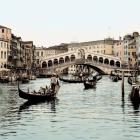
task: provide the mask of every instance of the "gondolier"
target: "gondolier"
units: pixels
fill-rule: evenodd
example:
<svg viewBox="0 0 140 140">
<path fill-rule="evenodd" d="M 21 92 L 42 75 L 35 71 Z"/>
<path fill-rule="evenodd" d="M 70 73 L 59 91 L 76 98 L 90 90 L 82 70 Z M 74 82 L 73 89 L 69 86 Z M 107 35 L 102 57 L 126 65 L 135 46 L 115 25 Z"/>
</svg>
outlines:
<svg viewBox="0 0 140 140">
<path fill-rule="evenodd" d="M 55 91 L 55 87 L 57 84 L 57 80 L 58 82 L 56 75 L 54 73 L 51 78 L 51 87 L 52 91 Z"/>
</svg>

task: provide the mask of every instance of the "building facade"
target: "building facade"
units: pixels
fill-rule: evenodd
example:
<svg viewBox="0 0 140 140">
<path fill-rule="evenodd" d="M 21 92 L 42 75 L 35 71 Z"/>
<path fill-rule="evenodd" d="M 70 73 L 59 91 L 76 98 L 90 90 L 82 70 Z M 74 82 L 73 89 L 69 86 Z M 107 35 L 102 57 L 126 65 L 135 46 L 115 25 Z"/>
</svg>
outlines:
<svg viewBox="0 0 140 140">
<path fill-rule="evenodd" d="M 7 68 L 7 64 L 8 56 L 10 52 L 10 48 L 11 34 L 11 29 L 8 28 L 3 26 L 0 26 L 0 70 L 5 69 Z"/>
<path fill-rule="evenodd" d="M 36 47 L 35 51 L 36 61 L 37 67 L 41 67 L 41 61 L 48 58 L 49 56 L 53 56 L 63 53 L 68 52 L 68 44 L 63 44 L 65 43 L 58 45 L 47 48 L 45 47 Z"/>
</svg>

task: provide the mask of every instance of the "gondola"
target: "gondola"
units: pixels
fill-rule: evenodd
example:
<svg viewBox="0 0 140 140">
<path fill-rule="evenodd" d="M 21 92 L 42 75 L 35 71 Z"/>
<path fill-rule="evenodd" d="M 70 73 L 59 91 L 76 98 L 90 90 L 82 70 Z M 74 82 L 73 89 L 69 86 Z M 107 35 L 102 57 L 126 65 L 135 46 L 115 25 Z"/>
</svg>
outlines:
<svg viewBox="0 0 140 140">
<path fill-rule="evenodd" d="M 132 103 L 139 104 L 140 102 L 140 86 L 136 84 L 132 84 L 132 89 L 130 94 L 130 98 L 132 102 Z"/>
<path fill-rule="evenodd" d="M 96 84 L 96 81 L 92 82 L 85 81 L 84 84 L 85 89 L 94 88 Z"/>
<path fill-rule="evenodd" d="M 18 83 L 18 87 L 19 97 L 20 97 L 27 100 L 31 102 L 39 102 L 47 100 L 51 100 L 56 98 L 56 95 L 59 89 L 58 87 L 56 91 L 48 90 L 47 93 L 43 94 L 39 92 L 34 93 L 36 92 L 28 92 L 30 91 L 26 92 L 21 90 L 19 86 L 19 85 Z"/>
<path fill-rule="evenodd" d="M 127 80 L 130 85 L 132 85 L 133 81 L 133 78 L 132 77 L 128 77 L 128 80 Z"/>
<path fill-rule="evenodd" d="M 96 86 L 96 82 L 100 80 L 102 77 L 103 76 L 100 75 L 96 76 L 96 79 L 94 76 L 93 81 L 84 81 L 84 85 L 85 89 L 94 88 Z"/>
<path fill-rule="evenodd" d="M 111 75 L 111 80 L 114 82 L 118 82 L 118 76 L 114 76 L 116 75 L 112 76 Z"/>
<path fill-rule="evenodd" d="M 75 79 L 65 79 L 61 77 L 59 77 L 59 80 L 64 82 L 73 83 L 82 83 L 86 80 L 79 79 L 81 78 Z"/>
</svg>

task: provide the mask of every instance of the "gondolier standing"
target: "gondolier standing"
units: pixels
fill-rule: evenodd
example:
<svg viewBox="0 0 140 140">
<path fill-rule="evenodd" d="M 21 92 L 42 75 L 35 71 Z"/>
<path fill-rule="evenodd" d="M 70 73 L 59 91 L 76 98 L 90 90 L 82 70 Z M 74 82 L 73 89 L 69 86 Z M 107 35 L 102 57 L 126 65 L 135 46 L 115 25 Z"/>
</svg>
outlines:
<svg viewBox="0 0 140 140">
<path fill-rule="evenodd" d="M 55 87 L 57 84 L 57 79 L 55 74 L 53 74 L 51 78 L 51 87 L 52 91 L 55 91 Z"/>
</svg>

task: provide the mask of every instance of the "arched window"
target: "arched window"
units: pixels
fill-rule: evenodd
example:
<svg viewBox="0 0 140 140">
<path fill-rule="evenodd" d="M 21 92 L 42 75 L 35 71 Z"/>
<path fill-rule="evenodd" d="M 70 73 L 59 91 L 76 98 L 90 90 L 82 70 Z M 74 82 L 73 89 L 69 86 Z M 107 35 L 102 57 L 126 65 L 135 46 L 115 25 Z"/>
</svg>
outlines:
<svg viewBox="0 0 140 140">
<path fill-rule="evenodd" d="M 58 65 L 58 59 L 54 59 L 53 63 L 54 65 Z"/>
<path fill-rule="evenodd" d="M 69 56 L 66 56 L 65 58 L 65 62 L 70 62 L 70 60 Z"/>
<path fill-rule="evenodd" d="M 59 60 L 59 64 L 63 64 L 64 62 L 64 58 L 61 57 Z"/>
<path fill-rule="evenodd" d="M 104 60 L 104 64 L 108 64 L 107 65 L 109 64 L 109 60 L 107 58 Z"/>
<path fill-rule="evenodd" d="M 118 60 L 116 63 L 117 68 L 118 67 L 120 67 L 120 62 Z"/>
<path fill-rule="evenodd" d="M 110 65 L 113 66 L 114 66 L 114 60 L 110 60 Z"/>
<path fill-rule="evenodd" d="M 47 63 L 44 61 L 42 64 L 42 68 L 46 68 L 47 67 Z"/>
<path fill-rule="evenodd" d="M 88 55 L 87 58 L 88 61 L 92 61 L 92 56 L 90 55 Z"/>
<path fill-rule="evenodd" d="M 98 57 L 96 56 L 94 56 L 93 59 L 93 61 L 97 62 L 98 61 Z"/>
<path fill-rule="evenodd" d="M 49 60 L 48 63 L 48 67 L 51 67 L 52 65 L 52 60 Z"/>
<path fill-rule="evenodd" d="M 102 63 L 103 63 L 103 58 L 101 57 L 99 57 L 99 62 Z"/>
<path fill-rule="evenodd" d="M 71 55 L 71 61 L 74 61 L 75 59 L 75 55 Z"/>
</svg>

